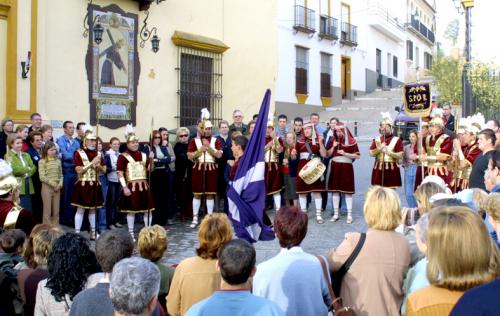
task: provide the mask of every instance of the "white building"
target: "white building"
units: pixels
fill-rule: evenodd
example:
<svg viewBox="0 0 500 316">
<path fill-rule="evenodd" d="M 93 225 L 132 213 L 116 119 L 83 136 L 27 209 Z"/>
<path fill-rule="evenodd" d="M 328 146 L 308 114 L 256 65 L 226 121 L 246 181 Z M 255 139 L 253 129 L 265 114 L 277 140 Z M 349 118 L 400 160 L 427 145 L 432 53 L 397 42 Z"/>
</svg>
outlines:
<svg viewBox="0 0 500 316">
<path fill-rule="evenodd" d="M 277 112 L 294 105 L 303 104 L 314 106 L 332 106 L 341 104 L 342 99 L 349 99 L 373 91 L 378 88 L 389 88 L 401 86 L 403 82 L 414 80 L 416 67 L 430 67 L 434 42 L 434 23 L 435 7 L 424 0 L 321 0 L 317 1 L 305 0 L 278 1 L 278 71 L 276 85 L 276 106 Z M 294 111 L 300 111 L 300 107 L 294 107 Z"/>
</svg>

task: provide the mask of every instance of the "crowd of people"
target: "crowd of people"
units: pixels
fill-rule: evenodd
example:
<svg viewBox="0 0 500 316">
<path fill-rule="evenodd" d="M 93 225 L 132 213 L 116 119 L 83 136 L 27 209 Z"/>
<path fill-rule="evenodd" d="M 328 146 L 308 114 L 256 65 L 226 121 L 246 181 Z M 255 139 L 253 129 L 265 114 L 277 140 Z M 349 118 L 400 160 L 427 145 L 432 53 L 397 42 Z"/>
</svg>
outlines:
<svg viewBox="0 0 500 316">
<path fill-rule="evenodd" d="M 268 119 L 264 152 L 267 209 L 275 209 L 274 219 L 265 215 L 265 223 L 272 227 L 282 249 L 275 256 L 257 265 L 255 248 L 245 240 L 236 239 L 228 207 L 227 186 L 235 180 L 236 171 L 255 128 L 255 119 L 244 125 L 242 111 L 234 110 L 232 123 L 219 121 L 217 137 L 208 113 L 204 113 L 195 132 L 183 126 L 177 129 L 175 145 L 169 138 L 169 132 L 165 127 L 152 131 L 150 139 L 140 143 L 131 126 L 127 126 L 125 143 L 113 136 L 106 145 L 84 122 L 76 125 L 77 137 L 73 137 L 74 122 L 64 121 L 62 136 L 54 141 L 51 126 L 44 125 L 39 113 L 32 114 L 32 126 L 15 126 L 11 120 L 2 121 L 0 173 L 0 223 L 3 230 L 0 236 L 0 315 L 327 315 L 331 309 L 365 315 L 495 315 L 500 297 L 500 256 L 498 238 L 500 231 L 500 159 L 498 122 L 475 116 L 459 120 L 455 130 L 446 114 L 436 113 L 420 131 L 412 131 L 407 144 L 393 132 L 393 121 L 385 114 L 380 123 L 380 137 L 373 140 L 368 154 L 376 159 L 371 176 L 372 187 L 365 193 L 363 214 L 369 230 L 362 233 L 350 231 L 339 245 L 330 245 L 331 251 L 318 255 L 306 253 L 300 246 L 308 232 L 309 220 L 307 210 L 313 207 L 315 224 L 323 224 L 327 201 L 332 203 L 331 223 L 339 220 L 341 206 L 347 209 L 346 223 L 352 223 L 352 197 L 355 192 L 354 162 L 361 155 L 356 141 L 345 123 L 334 117 L 323 128 L 316 113 L 311 114 L 308 122 L 296 117 L 290 127 L 286 115 Z M 198 245 L 194 255 L 171 267 L 162 263 L 168 244 L 166 228 L 178 213 L 181 220 L 190 220 L 190 227 L 198 229 Z M 395 188 L 404 186 L 408 208 L 403 207 Z M 136 219 L 144 222 L 142 229 L 136 231 Z M 400 165 L 404 171 L 404 184 L 401 178 Z M 94 250 L 88 240 L 96 240 Z M 80 233 L 88 227 L 88 235 Z"/>
</svg>

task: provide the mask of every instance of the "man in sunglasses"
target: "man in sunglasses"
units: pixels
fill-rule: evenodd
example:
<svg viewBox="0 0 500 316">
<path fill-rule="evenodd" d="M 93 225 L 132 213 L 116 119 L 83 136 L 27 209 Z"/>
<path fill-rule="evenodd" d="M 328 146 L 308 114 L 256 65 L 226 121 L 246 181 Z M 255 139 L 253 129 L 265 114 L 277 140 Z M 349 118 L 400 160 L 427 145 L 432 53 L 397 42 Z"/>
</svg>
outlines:
<svg viewBox="0 0 500 316">
<path fill-rule="evenodd" d="M 243 112 L 237 109 L 233 111 L 233 122 L 229 127 L 229 137 L 231 137 L 232 133 L 235 131 L 240 131 L 245 137 L 248 133 L 248 127 L 247 125 L 243 123 Z"/>
</svg>

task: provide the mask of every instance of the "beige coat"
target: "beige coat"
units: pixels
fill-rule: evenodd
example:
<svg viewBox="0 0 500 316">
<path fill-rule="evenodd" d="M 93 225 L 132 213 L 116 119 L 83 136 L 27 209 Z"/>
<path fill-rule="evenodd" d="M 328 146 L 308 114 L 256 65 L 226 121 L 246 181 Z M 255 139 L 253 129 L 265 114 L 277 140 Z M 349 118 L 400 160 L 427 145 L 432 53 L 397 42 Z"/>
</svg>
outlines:
<svg viewBox="0 0 500 316">
<path fill-rule="evenodd" d="M 174 275 L 167 298 L 167 308 L 169 315 L 174 316 L 184 315 L 192 305 L 210 296 L 220 288 L 221 279 L 220 274 L 216 268 L 216 259 L 203 259 L 200 257 L 196 256 L 185 259 L 176 267 Z"/>
<path fill-rule="evenodd" d="M 345 276 L 341 288 L 341 295 L 345 306 L 350 306 L 354 308 L 358 316 L 368 316 L 399 315 L 403 297 L 402 284 L 410 262 L 410 251 L 408 242 L 404 236 L 393 231 L 384 231 L 368 229 L 364 245 L 356 259 Z M 331 271 L 338 270 L 347 259 L 354 249 L 360 237 L 360 233 L 347 233 L 343 242 L 335 249 L 327 253 Z"/>
</svg>

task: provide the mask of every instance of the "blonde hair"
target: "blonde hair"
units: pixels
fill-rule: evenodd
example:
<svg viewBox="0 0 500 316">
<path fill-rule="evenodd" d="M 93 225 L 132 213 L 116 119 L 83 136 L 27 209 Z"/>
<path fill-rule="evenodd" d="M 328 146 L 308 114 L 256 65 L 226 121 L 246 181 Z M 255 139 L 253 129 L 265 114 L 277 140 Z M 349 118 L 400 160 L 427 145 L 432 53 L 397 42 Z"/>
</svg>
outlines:
<svg viewBox="0 0 500 316">
<path fill-rule="evenodd" d="M 484 209 L 491 218 L 496 221 L 500 221 L 500 193 L 490 193 L 490 194 L 486 199 L 485 203 L 483 205 Z"/>
<path fill-rule="evenodd" d="M 419 211 L 420 214 L 424 214 L 428 212 L 431 208 L 430 198 L 434 195 L 440 193 L 445 193 L 445 191 L 442 187 L 435 183 L 431 182 L 427 182 L 419 185 L 414 193 L 415 199 L 416 199 Z"/>
<path fill-rule="evenodd" d="M 364 206 L 363 208 L 365 220 L 369 228 L 388 231 L 394 230 L 399 224 L 401 220 L 400 200 L 397 194 L 394 190 L 378 186 L 373 186 L 366 193 Z"/>
<path fill-rule="evenodd" d="M 140 232 L 138 238 L 138 242 L 137 246 L 141 256 L 153 262 L 156 262 L 160 260 L 167 249 L 168 241 L 166 232 L 164 228 L 158 225 L 154 225 L 152 226 L 143 228 Z"/>
<path fill-rule="evenodd" d="M 474 204 L 476 205 L 478 212 L 481 216 L 484 215 L 485 209 L 485 204 L 488 197 L 488 194 L 483 190 L 478 188 L 474 188 L 472 189 L 473 193 L 472 199 Z"/>
<path fill-rule="evenodd" d="M 430 214 L 429 225 L 427 233 L 427 255 L 428 259 L 427 272 L 427 278 L 431 284 L 454 291 L 465 291 L 471 288 L 491 281 L 498 276 L 500 265 L 500 253 L 490 236 L 481 218 L 467 207 L 457 206 L 434 208 Z"/>
<path fill-rule="evenodd" d="M 186 132 L 189 136 L 190 132 L 189 129 L 186 127 L 179 127 L 176 132 L 176 137 L 179 138 L 179 136 L 182 132 Z"/>
<path fill-rule="evenodd" d="M 220 247 L 233 238 L 233 229 L 230 221 L 226 214 L 220 213 L 214 213 L 206 216 L 201 223 L 198 233 L 199 247 L 195 250 L 198 256 L 204 259 L 215 259 L 217 256 L 217 252 Z"/>
<path fill-rule="evenodd" d="M 64 233 L 58 226 L 54 226 L 49 228 L 38 231 L 33 237 L 33 259 L 37 265 L 46 265 L 50 253 L 53 245 L 58 238 L 64 234 Z"/>
</svg>

